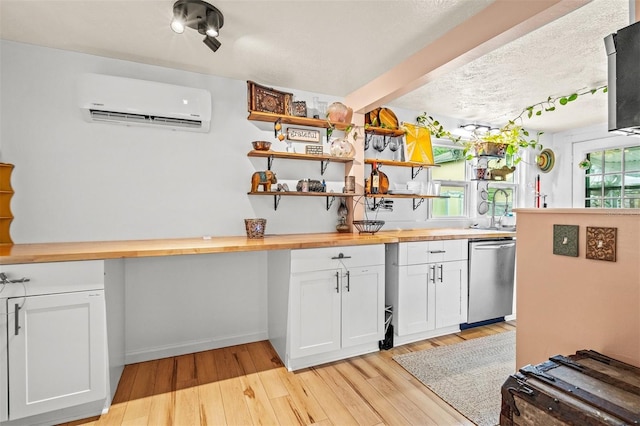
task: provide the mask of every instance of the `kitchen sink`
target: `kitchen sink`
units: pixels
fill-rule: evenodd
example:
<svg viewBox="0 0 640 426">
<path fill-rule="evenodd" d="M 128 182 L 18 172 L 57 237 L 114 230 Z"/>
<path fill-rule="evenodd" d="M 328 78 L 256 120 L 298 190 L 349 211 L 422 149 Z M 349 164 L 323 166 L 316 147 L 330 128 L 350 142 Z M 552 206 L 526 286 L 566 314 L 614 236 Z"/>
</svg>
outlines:
<svg viewBox="0 0 640 426">
<path fill-rule="evenodd" d="M 470 226 L 471 229 L 486 230 L 500 231 L 509 232 L 515 232 L 516 230 L 516 226 L 497 226 L 493 227 L 485 226 L 477 226 L 473 225 L 475 226 Z"/>
</svg>

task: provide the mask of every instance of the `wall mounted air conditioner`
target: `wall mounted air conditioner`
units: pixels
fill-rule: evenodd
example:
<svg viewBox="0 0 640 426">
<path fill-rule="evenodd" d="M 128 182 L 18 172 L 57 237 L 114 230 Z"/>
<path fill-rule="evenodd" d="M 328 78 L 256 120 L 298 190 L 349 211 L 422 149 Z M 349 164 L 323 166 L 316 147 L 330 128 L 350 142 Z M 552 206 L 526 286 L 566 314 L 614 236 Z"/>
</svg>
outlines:
<svg viewBox="0 0 640 426">
<path fill-rule="evenodd" d="M 89 73 L 81 75 L 78 84 L 78 103 L 85 121 L 144 126 L 198 132 L 208 132 L 210 127 L 211 113 L 211 95 L 207 90 L 179 86 L 156 82 Z"/>
</svg>

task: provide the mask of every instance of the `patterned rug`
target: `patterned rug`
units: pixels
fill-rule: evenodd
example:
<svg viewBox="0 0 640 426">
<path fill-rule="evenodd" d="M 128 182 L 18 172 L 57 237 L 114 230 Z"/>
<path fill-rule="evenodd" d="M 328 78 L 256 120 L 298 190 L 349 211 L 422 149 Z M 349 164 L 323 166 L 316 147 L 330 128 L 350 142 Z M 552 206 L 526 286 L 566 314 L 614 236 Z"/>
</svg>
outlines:
<svg viewBox="0 0 640 426">
<path fill-rule="evenodd" d="M 456 344 L 434 348 L 412 353 L 394 356 L 394 360 L 444 400 L 465 416 L 479 426 L 493 426 L 498 424 L 501 401 L 501 387 L 511 373 L 515 373 L 515 331 L 510 331 L 494 335 L 469 340 Z"/>
</svg>

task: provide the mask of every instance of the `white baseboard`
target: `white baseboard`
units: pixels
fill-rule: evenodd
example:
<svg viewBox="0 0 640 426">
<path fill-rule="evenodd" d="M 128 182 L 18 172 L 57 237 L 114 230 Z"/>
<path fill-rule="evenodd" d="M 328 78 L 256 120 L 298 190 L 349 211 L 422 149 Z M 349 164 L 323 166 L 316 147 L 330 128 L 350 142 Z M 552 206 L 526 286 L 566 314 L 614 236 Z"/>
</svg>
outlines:
<svg viewBox="0 0 640 426">
<path fill-rule="evenodd" d="M 441 336 L 460 332 L 460 326 L 452 326 L 434 330 L 402 336 L 394 335 L 394 347 L 400 346 L 405 344 L 412 343 L 418 341 Z"/>
<path fill-rule="evenodd" d="M 129 364 L 176 356 L 242 344 L 254 342 L 268 339 L 267 332 L 262 332 L 245 335 L 228 337 L 220 339 L 208 339 L 197 341 L 186 342 L 173 345 L 169 345 L 160 347 L 148 348 L 132 352 L 125 353 L 125 363 Z"/>
</svg>

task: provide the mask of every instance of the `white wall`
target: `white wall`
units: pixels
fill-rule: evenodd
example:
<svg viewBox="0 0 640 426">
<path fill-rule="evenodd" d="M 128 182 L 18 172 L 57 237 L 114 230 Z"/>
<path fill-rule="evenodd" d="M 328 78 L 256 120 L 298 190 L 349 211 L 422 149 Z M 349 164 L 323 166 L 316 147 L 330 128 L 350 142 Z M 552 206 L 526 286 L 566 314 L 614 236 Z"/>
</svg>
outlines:
<svg viewBox="0 0 640 426">
<path fill-rule="evenodd" d="M 275 140 L 269 126 L 262 130 L 247 118 L 246 82 L 12 42 L 2 40 L 0 45 L 1 59 L 1 106 L 3 113 L 0 133 L 1 161 L 15 164 L 13 179 L 14 195 L 12 207 L 15 218 L 10 232 L 15 243 L 162 238 L 213 235 L 244 235 L 244 217 L 267 217 L 267 233 L 291 233 L 330 231 L 335 229 L 337 205 L 327 212 L 324 198 L 283 198 L 278 211 L 274 213 L 272 197 L 247 196 L 253 171 L 266 169 L 266 160 L 247 158 L 251 140 Z M 205 134 L 84 122 L 76 103 L 76 83 L 78 76 L 87 71 L 208 89 L 213 100 L 212 130 Z M 319 165 L 305 162 L 304 167 L 275 163 L 280 178 L 320 178 Z M 324 179 L 343 182 L 344 166 L 333 163 Z"/>
</svg>

